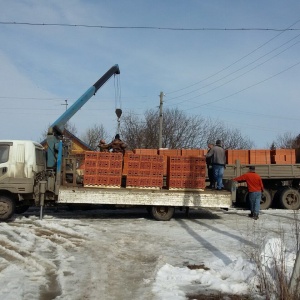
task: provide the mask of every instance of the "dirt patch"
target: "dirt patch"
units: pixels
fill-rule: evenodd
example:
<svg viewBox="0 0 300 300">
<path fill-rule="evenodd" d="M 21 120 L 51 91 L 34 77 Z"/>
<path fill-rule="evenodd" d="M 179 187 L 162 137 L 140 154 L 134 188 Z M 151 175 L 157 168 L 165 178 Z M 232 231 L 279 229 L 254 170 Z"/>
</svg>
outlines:
<svg viewBox="0 0 300 300">
<path fill-rule="evenodd" d="M 192 265 L 187 265 L 188 268 L 192 270 L 198 269 L 209 270 L 211 270 L 203 264 L 199 265 L 194 265 L 196 264 Z"/>
</svg>

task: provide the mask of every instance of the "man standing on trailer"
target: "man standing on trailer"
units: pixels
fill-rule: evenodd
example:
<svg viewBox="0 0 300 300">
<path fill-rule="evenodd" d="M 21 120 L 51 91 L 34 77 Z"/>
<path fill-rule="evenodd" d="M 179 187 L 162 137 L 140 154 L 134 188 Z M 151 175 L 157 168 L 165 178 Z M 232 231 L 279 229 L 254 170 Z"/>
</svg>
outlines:
<svg viewBox="0 0 300 300">
<path fill-rule="evenodd" d="M 225 150 L 223 149 L 221 140 L 217 140 L 215 145 L 206 155 L 206 159 L 211 158 L 212 158 L 212 162 L 214 175 L 216 183 L 216 190 L 222 190 L 223 188 L 223 176 L 226 163 L 226 159 Z"/>
<path fill-rule="evenodd" d="M 251 213 L 250 212 L 249 217 L 252 217 L 256 221 L 259 217 L 260 203 L 263 190 L 264 189 L 261 177 L 255 172 L 255 166 L 250 166 L 249 168 L 249 172 L 233 179 L 234 181 L 241 182 L 246 182 L 249 194 L 250 209 Z"/>
<path fill-rule="evenodd" d="M 213 157 L 207 157 L 206 155 L 206 162 L 208 174 L 209 182 L 210 183 L 208 187 L 206 188 L 214 189 L 215 187 L 215 179 L 213 167 Z M 209 140 L 207 141 L 208 149 L 208 153 L 212 150 L 214 146 L 214 142 L 213 142 Z"/>
<path fill-rule="evenodd" d="M 120 139 L 120 135 L 116 133 L 115 138 L 110 144 L 108 144 L 109 146 L 112 150 L 112 152 L 125 154 L 125 150 L 127 147 L 127 145 Z"/>
</svg>

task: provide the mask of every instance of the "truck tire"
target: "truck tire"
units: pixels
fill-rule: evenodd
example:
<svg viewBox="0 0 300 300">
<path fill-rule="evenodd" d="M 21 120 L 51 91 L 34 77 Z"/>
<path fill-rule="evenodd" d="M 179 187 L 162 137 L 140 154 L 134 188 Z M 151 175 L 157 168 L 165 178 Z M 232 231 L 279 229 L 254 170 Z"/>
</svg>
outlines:
<svg viewBox="0 0 300 300">
<path fill-rule="evenodd" d="M 260 203 L 260 208 L 261 210 L 265 210 L 271 207 L 272 203 L 272 197 L 270 192 L 268 191 L 270 190 L 264 189 L 264 191 L 263 191 Z"/>
<path fill-rule="evenodd" d="M 5 221 L 11 218 L 15 212 L 15 203 L 13 199 L 8 196 L 0 195 L 0 221 Z"/>
<path fill-rule="evenodd" d="M 151 209 L 151 214 L 153 218 L 159 221 L 168 221 L 173 217 L 175 209 L 174 207 L 166 206 L 152 206 Z"/>
<path fill-rule="evenodd" d="M 287 188 L 283 190 L 282 191 L 279 197 L 279 201 L 282 208 L 293 210 L 298 210 L 300 207 L 300 195 L 297 189 L 291 188 Z"/>
<path fill-rule="evenodd" d="M 237 191 L 236 192 L 236 204 L 241 207 L 249 207 L 248 195 L 248 191 L 247 187 L 238 187 Z"/>
</svg>

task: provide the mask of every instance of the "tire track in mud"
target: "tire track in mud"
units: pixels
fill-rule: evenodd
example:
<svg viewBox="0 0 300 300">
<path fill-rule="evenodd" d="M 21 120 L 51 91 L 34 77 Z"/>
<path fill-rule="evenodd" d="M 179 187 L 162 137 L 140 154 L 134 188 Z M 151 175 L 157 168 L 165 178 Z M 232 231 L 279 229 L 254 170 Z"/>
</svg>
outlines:
<svg viewBox="0 0 300 300">
<path fill-rule="evenodd" d="M 106 226 L 106 222 L 101 222 L 101 227 L 89 226 L 92 228 L 96 238 L 91 241 L 89 246 L 90 254 L 89 259 L 86 263 L 93 263 L 94 267 L 90 271 L 89 277 L 86 279 L 92 288 L 84 290 L 82 295 L 84 299 L 104 299 L 108 300 L 121 299 L 127 300 L 132 299 L 138 299 L 153 300 L 155 297 L 152 292 L 152 285 L 157 271 L 163 263 L 163 259 L 159 250 L 159 246 L 152 237 L 144 233 L 138 232 L 138 228 L 139 220 L 126 229 L 122 228 L 122 225 L 116 225 L 113 232 L 111 230 L 111 221 Z"/>
<path fill-rule="evenodd" d="M 60 225 L 49 222 L 27 220 L 0 224 L 0 251 L 1 263 L 0 274 L 5 273 L 5 268 L 17 267 L 23 275 L 24 284 L 33 285 L 36 290 L 36 299 L 44 300 L 53 299 L 58 296 L 62 295 L 62 285 L 65 277 L 71 274 L 68 259 L 77 251 L 81 248 L 86 239 L 85 236 L 76 232 L 67 226 L 66 228 Z M 26 297 L 26 293 L 22 299 L 32 299 L 29 293 Z M 2 299 L 6 296 L 0 293 Z"/>
</svg>

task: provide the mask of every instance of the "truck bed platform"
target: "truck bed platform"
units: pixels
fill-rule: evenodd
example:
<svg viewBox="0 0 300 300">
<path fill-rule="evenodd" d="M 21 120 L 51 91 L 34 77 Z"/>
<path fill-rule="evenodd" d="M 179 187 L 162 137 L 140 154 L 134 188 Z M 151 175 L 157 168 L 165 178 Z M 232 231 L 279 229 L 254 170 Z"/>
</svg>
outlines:
<svg viewBox="0 0 300 300">
<path fill-rule="evenodd" d="M 228 208 L 232 206 L 231 192 L 224 190 L 220 191 L 212 190 L 197 191 L 177 190 L 169 190 L 163 189 L 159 190 L 151 189 L 116 188 L 100 188 L 78 187 L 69 187 L 61 186 L 59 192 L 57 203 L 64 203 L 75 204 L 79 203 L 90 204 L 101 204 L 124 205 L 164 206 L 189 207 L 197 207 Z"/>
</svg>

